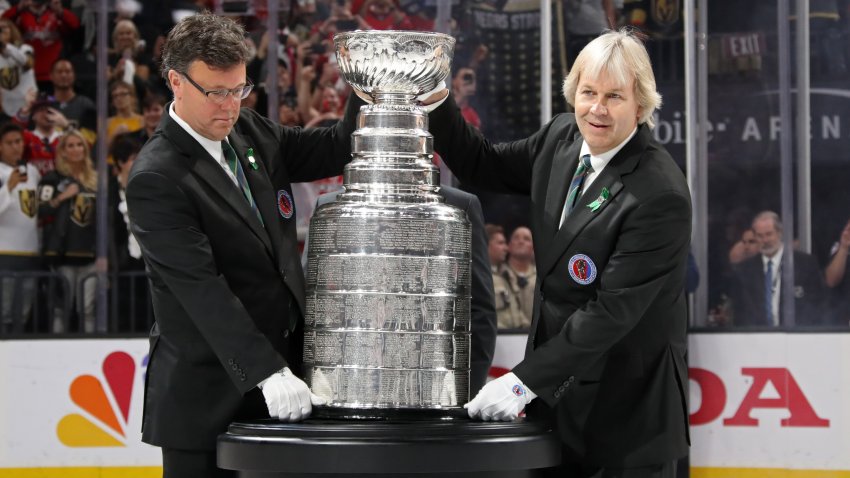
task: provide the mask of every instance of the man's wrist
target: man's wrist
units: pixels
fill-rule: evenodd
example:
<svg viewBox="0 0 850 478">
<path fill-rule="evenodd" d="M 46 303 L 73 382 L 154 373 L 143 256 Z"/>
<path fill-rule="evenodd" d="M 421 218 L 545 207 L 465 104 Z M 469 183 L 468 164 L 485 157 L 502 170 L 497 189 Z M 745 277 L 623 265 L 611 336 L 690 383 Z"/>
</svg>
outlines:
<svg viewBox="0 0 850 478">
<path fill-rule="evenodd" d="M 262 390 L 263 387 L 269 380 L 278 375 L 282 376 L 286 376 L 288 372 L 289 373 L 292 374 L 291 373 L 288 368 L 289 367 L 283 367 L 283 368 L 273 373 L 265 379 L 260 382 L 257 386 Z"/>
</svg>

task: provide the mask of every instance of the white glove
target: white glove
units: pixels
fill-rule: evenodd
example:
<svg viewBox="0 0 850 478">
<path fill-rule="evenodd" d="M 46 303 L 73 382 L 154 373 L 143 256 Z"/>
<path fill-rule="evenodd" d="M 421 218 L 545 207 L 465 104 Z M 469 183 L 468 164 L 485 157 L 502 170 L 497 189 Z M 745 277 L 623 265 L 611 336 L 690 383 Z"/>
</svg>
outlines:
<svg viewBox="0 0 850 478">
<path fill-rule="evenodd" d="M 327 402 L 322 398 L 313 394 L 305 383 L 291 372 L 287 366 L 281 371 L 276 373 L 264 380 L 258 385 L 262 390 L 270 417 L 276 417 L 283 421 L 296 422 L 308 418 L 311 413 L 313 405 L 323 405 Z"/>
<path fill-rule="evenodd" d="M 432 90 L 417 97 L 416 99 L 422 109 L 427 113 L 429 113 L 441 105 L 447 98 L 449 92 L 445 80 L 443 80 Z M 372 97 L 365 93 L 355 89 L 355 94 L 368 104 L 374 104 Z M 438 99 L 428 104 L 422 103 L 438 93 L 442 96 Z"/>
<path fill-rule="evenodd" d="M 496 379 L 489 382 L 485 385 L 472 401 L 464 405 L 468 412 L 470 418 L 488 421 L 511 421 L 516 419 L 525 406 L 538 396 L 525 386 L 514 373 L 510 372 Z"/>
</svg>

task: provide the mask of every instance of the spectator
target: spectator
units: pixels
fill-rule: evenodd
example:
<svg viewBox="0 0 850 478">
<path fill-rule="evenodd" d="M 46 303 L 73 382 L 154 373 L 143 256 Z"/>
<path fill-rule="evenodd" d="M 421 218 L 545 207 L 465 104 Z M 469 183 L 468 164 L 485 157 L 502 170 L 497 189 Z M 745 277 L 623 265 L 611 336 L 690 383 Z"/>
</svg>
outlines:
<svg viewBox="0 0 850 478">
<path fill-rule="evenodd" d="M 353 3 L 353 11 L 359 14 L 363 19 L 372 29 L 381 30 L 414 30 L 414 25 L 403 11 L 398 6 L 396 0 L 358 0 Z"/>
<path fill-rule="evenodd" d="M 61 123 L 65 120 L 64 116 L 51 106 L 53 103 L 51 98 L 42 94 L 32 105 L 23 109 L 29 110 L 33 129 L 24 132 L 24 139 L 26 146 L 25 156 L 39 171 L 42 177 L 54 169 L 54 162 L 56 146 L 62 133 L 57 129 L 57 122 Z"/>
<path fill-rule="evenodd" d="M 152 307 L 148 293 L 147 280 L 144 274 L 145 268 L 140 247 L 131 229 L 126 199 L 126 188 L 131 168 L 144 142 L 140 137 L 143 130 L 133 133 L 123 133 L 116 136 L 111 144 L 109 153 L 113 160 L 118 187 L 110 189 L 111 228 L 114 247 L 114 258 L 111 263 L 119 272 L 116 280 L 109 285 L 117 289 L 117 317 L 112 317 L 112 321 L 117 321 L 117 329 L 122 331 L 143 332 L 151 327 Z"/>
<path fill-rule="evenodd" d="M 429 32 L 435 30 L 436 5 L 432 3 L 419 0 L 400 0 L 399 7 L 407 16 L 411 24 L 413 30 Z"/>
<path fill-rule="evenodd" d="M 145 96 L 142 105 L 143 127 L 136 132 L 136 136 L 143 145 L 154 133 L 161 120 L 164 110 L 165 99 L 159 94 L 152 93 Z"/>
<path fill-rule="evenodd" d="M 292 96 L 286 96 L 281 99 L 278 114 L 279 112 L 279 122 L 283 125 L 292 127 L 303 126 L 303 122 L 297 108 L 297 98 Z"/>
<path fill-rule="evenodd" d="M 305 128 L 318 127 L 326 127 L 331 126 L 341 119 L 342 115 L 340 109 L 343 105 L 336 89 L 333 86 L 327 85 L 320 88 L 321 96 L 321 104 L 312 119 L 305 124 Z"/>
<path fill-rule="evenodd" d="M 330 16 L 324 21 L 319 23 L 315 23 L 312 29 L 311 41 L 316 44 L 332 39 L 335 34 L 339 32 L 357 30 L 370 30 L 373 28 L 356 12 L 363 3 L 358 1 L 357 5 L 353 6 L 351 0 L 332 0 Z"/>
<path fill-rule="evenodd" d="M 572 0 L 565 3 L 565 25 L 567 32 L 567 68 L 570 68 L 577 55 L 588 43 L 606 30 L 615 28 L 616 22 L 616 11 L 612 0 Z"/>
<path fill-rule="evenodd" d="M 24 151 L 23 130 L 17 124 L 6 122 L 0 126 L 0 272 L 36 270 L 40 264 L 37 219 L 37 187 L 41 176 L 34 166 L 25 162 L 23 156 Z M 28 317 L 32 306 L 35 289 L 35 279 L 25 279 L 18 281 L 9 277 L 3 277 L 0 281 L 2 308 L 0 312 L 0 333 L 20 330 Z"/>
<path fill-rule="evenodd" d="M 61 59 L 53 64 L 50 74 L 50 78 L 53 89 L 53 97 L 56 103 L 56 107 L 68 121 L 68 126 L 78 129 L 83 133 L 90 145 L 95 143 L 96 135 L 97 121 L 96 107 L 92 99 L 76 92 L 75 87 L 76 76 L 73 64 L 69 60 Z"/>
<path fill-rule="evenodd" d="M 117 180 L 119 186 L 118 191 L 117 209 L 121 215 L 121 222 L 126 227 L 115 227 L 116 244 L 118 248 L 117 255 L 120 269 L 142 270 L 145 266 L 141 260 L 141 251 L 137 242 L 130 231 L 130 223 L 127 209 L 125 192 L 130 171 L 134 161 L 144 143 L 137 133 L 123 133 L 116 136 L 110 148 L 110 154 L 114 161 Z"/>
<path fill-rule="evenodd" d="M 741 262 L 736 270 L 734 283 L 730 293 L 733 310 L 733 321 L 735 325 L 779 326 L 784 324 L 782 309 L 782 268 L 783 258 L 793 251 L 785 251 L 783 243 L 783 228 L 779 217 L 774 211 L 765 211 L 758 214 L 753 221 L 752 227 L 760 246 L 760 254 Z M 793 250 L 794 273 L 795 315 L 797 325 L 811 325 L 823 323 L 822 313 L 825 302 L 824 280 L 815 258 L 801 251 Z"/>
<path fill-rule="evenodd" d="M 95 291 L 96 287 L 95 272 L 95 200 L 97 192 L 97 174 L 93 166 L 89 146 L 84 136 L 78 130 L 69 130 L 60 137 L 56 150 L 56 170 L 44 176 L 39 186 L 40 209 L 39 213 L 45 223 L 43 235 L 43 254 L 46 262 L 66 279 L 71 288 L 71 303 L 85 332 L 93 332 L 95 328 Z M 69 328 L 57 313 L 53 322 L 53 332 L 63 332 Z"/>
<path fill-rule="evenodd" d="M 63 8 L 61 0 L 22 0 L 16 5 L 5 11 L 2 16 L 13 20 L 20 30 L 25 42 L 30 44 L 33 48 L 35 61 L 34 70 L 36 80 L 40 90 L 46 90 L 49 86 L 51 66 L 59 59 L 63 46 L 63 36 L 69 34 L 80 26 L 79 20 L 70 10 Z"/>
<path fill-rule="evenodd" d="M 143 60 L 142 55 L 144 51 L 144 43 L 141 39 L 137 28 L 133 21 L 128 19 L 122 19 L 117 21 L 112 34 L 112 47 L 108 59 L 108 78 L 110 83 L 118 81 L 133 85 L 134 91 L 137 95 L 136 99 L 137 105 L 146 94 L 146 86 L 150 77 L 150 66 L 151 60 Z"/>
<path fill-rule="evenodd" d="M 500 266 L 499 273 L 508 284 L 512 298 L 516 303 L 521 313 L 519 317 L 513 317 L 512 324 L 504 324 L 508 328 L 528 328 L 531 324 L 536 276 L 536 270 L 531 232 L 528 227 L 519 226 L 512 233 L 508 245 L 508 254 L 507 261 Z"/>
<path fill-rule="evenodd" d="M 115 114 L 107 119 L 107 136 L 110 143 L 113 137 L 120 133 L 139 131 L 143 125 L 143 118 L 138 112 L 138 108 L 136 96 L 134 88 L 131 84 L 119 80 L 110 84 L 110 96 Z"/>
<path fill-rule="evenodd" d="M 123 19 L 116 22 L 112 35 L 112 48 L 109 54 L 110 81 L 122 80 L 130 84 L 135 76 L 142 81 L 148 81 L 150 74 L 148 62 L 142 63 L 138 62 L 146 44 L 141 40 L 139 32 L 134 22 L 129 19 Z"/>
<path fill-rule="evenodd" d="M 477 129 L 481 130 L 481 120 L 477 112 L 470 103 L 470 99 L 476 94 L 476 79 L 474 70 L 467 67 L 462 67 L 457 69 L 452 80 L 452 94 L 454 95 L 455 101 L 461 110 L 461 114 L 467 122 Z"/>
<path fill-rule="evenodd" d="M 825 272 L 825 278 L 826 286 L 830 288 L 832 292 L 831 296 L 832 310 L 832 322 L 838 325 L 847 326 L 850 322 L 850 281 L 846 272 L 850 247 L 850 221 L 848 221 L 842 231 L 838 241 L 833 246 L 831 252 L 831 258 Z"/>
<path fill-rule="evenodd" d="M 316 78 L 316 68 L 312 66 L 305 66 L 300 69 L 298 89 L 297 88 L 298 111 L 306 127 L 325 126 L 334 124 L 341 117 L 340 110 L 341 101 L 336 89 L 330 84 L 320 82 L 314 95 L 313 90 L 313 82 Z M 320 100 L 320 105 L 313 106 L 314 96 Z"/>
<path fill-rule="evenodd" d="M 491 272 L 497 275 L 499 267 L 506 261 L 508 249 L 503 227 L 498 225 L 487 224 L 486 229 L 488 240 L 488 253 L 490 262 Z"/>
<path fill-rule="evenodd" d="M 504 230 L 501 226 L 488 224 L 486 230 L 488 237 L 488 252 L 492 277 L 494 286 L 494 298 L 498 329 L 519 329 L 527 325 L 519 306 L 519 302 L 507 278 L 501 275 L 500 271 L 505 265 L 508 249 L 504 234 Z"/>
<path fill-rule="evenodd" d="M 10 118 L 14 117 L 24 105 L 27 92 L 37 88 L 33 71 L 34 60 L 32 47 L 22 42 L 21 34 L 13 22 L 6 18 L 0 18 L 0 97 L 2 97 L 2 109 L 4 114 Z"/>
<path fill-rule="evenodd" d="M 754 231 L 750 228 L 743 231 L 739 240 L 735 243 L 729 251 L 729 263 L 734 266 L 759 253 L 760 245 L 755 235 Z"/>
</svg>

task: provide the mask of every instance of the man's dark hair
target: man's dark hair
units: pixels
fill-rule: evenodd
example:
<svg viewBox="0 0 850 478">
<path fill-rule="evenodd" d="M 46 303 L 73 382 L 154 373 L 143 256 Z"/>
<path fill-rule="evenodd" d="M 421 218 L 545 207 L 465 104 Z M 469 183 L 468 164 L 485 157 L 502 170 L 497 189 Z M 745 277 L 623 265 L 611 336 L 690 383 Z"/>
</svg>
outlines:
<svg viewBox="0 0 850 478">
<path fill-rule="evenodd" d="M 7 134 L 11 132 L 17 132 L 23 135 L 23 128 L 19 125 L 10 121 L 0 124 L 0 140 Z"/>
<path fill-rule="evenodd" d="M 157 93 L 148 93 L 144 98 L 142 102 L 142 107 L 143 111 L 150 109 L 155 105 L 164 106 L 167 101 L 163 96 Z"/>
<path fill-rule="evenodd" d="M 488 238 L 488 242 L 492 239 L 495 234 L 500 234 L 504 235 L 504 229 L 502 226 L 493 224 L 485 224 L 485 230 Z"/>
<path fill-rule="evenodd" d="M 72 70 L 74 70 L 74 66 L 72 62 L 67 58 L 63 57 L 61 57 L 56 60 L 55 60 L 51 66 L 51 74 L 55 68 L 61 63 L 66 62 L 71 66 Z"/>
<path fill-rule="evenodd" d="M 109 152 L 117 164 L 124 164 L 133 155 L 138 153 L 141 149 L 143 145 L 137 133 L 132 132 L 128 133 L 123 133 L 115 136 L 111 145 Z"/>
<path fill-rule="evenodd" d="M 249 51 L 244 41 L 245 29 L 233 19 L 204 12 L 184 18 L 170 31 L 163 48 L 162 63 L 162 77 L 168 82 L 168 72 L 172 69 L 184 75 L 193 61 L 202 61 L 213 69 L 225 70 L 238 65 L 247 63 L 249 59 Z"/>
</svg>

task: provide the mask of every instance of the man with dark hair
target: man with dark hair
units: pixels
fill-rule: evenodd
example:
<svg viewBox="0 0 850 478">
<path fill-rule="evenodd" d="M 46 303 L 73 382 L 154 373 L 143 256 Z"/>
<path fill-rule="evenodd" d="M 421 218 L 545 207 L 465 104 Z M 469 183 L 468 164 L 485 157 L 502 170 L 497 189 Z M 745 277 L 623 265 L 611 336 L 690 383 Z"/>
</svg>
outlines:
<svg viewBox="0 0 850 478">
<path fill-rule="evenodd" d="M 53 96 L 56 108 L 67 120 L 67 126 L 76 127 L 82 132 L 89 142 L 93 144 L 96 137 L 97 121 L 96 107 L 92 99 L 77 92 L 75 88 L 76 74 L 72 63 L 66 59 L 59 59 L 51 66 L 50 77 L 53 87 Z"/>
<path fill-rule="evenodd" d="M 160 95 L 156 93 L 149 93 L 144 98 L 142 102 L 143 125 L 141 129 L 133 134 L 143 143 L 147 141 L 154 133 L 161 120 L 164 111 L 165 99 Z"/>
<path fill-rule="evenodd" d="M 354 129 L 359 101 L 351 102 L 342 121 L 331 127 L 306 130 L 285 128 L 239 105 L 253 88 L 245 73 L 249 56 L 243 28 L 230 18 L 201 13 L 183 19 L 170 32 L 163 50 L 162 73 L 174 95 L 155 134 L 138 155 L 128 180 L 127 197 L 132 231 L 139 242 L 148 271 L 153 298 L 155 324 L 151 332 L 151 352 L 147 373 L 143 425 L 143 441 L 163 448 L 164 477 L 211 477 L 236 476 L 216 468 L 215 439 L 235 419 L 274 417 L 288 422 L 309 417 L 313 404 L 321 402 L 300 378 L 305 290 L 304 277 L 298 256 L 291 182 L 304 182 L 341 174 L 350 157 L 350 136 Z"/>
<path fill-rule="evenodd" d="M 37 224 L 38 212 L 36 192 L 41 176 L 33 165 L 25 162 L 23 158 L 24 148 L 23 131 L 20 126 L 11 122 L 0 124 L 0 270 L 9 271 L 22 271 L 38 269 L 40 265 L 39 237 Z M 0 333 L 11 331 L 21 331 L 31 309 L 35 292 L 35 281 L 31 278 L 20 279 L 5 277 L 0 284 L 0 299 L 2 306 L 0 313 Z"/>
</svg>

